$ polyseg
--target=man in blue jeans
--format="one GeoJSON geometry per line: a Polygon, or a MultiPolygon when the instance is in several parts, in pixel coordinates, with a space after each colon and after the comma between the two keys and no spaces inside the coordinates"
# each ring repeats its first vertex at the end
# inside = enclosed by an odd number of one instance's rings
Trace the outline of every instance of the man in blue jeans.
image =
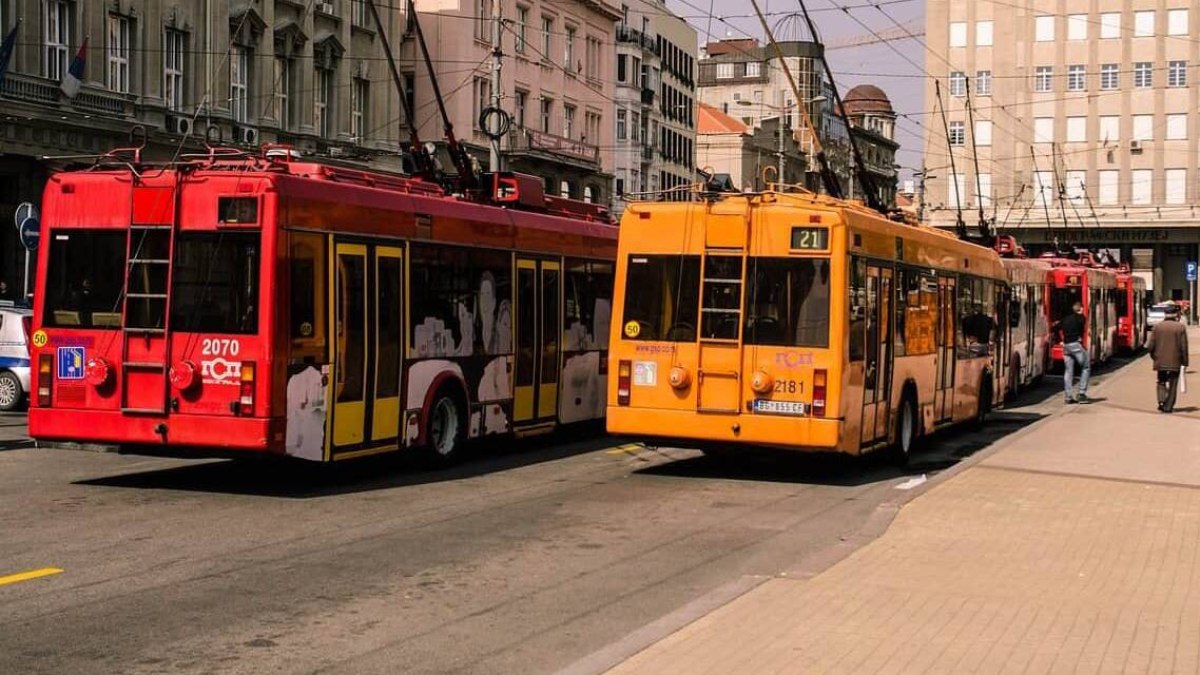
{"type": "Polygon", "coordinates": [[[1087,390],[1090,373],[1090,357],[1083,343],[1086,321],[1081,302],[1076,301],[1073,306],[1073,313],[1063,318],[1056,324],[1062,335],[1062,341],[1064,368],[1064,383],[1066,403],[1070,404],[1087,401],[1087,390]],[[1073,394],[1074,369],[1077,362],[1081,367],[1080,381],[1077,395],[1073,394]]]}

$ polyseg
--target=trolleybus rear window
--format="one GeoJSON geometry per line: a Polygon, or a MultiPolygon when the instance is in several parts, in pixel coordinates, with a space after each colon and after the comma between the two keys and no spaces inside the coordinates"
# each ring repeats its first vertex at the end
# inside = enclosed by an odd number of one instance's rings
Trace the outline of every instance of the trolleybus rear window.
{"type": "Polygon", "coordinates": [[[700,260],[698,256],[662,255],[630,255],[626,278],[626,292],[622,334],[626,339],[689,342],[695,342],[699,299],[700,273],[700,260]]]}
{"type": "Polygon", "coordinates": [[[48,326],[79,328],[119,328],[121,324],[123,274],[125,269],[127,238],[125,231],[55,230],[51,238],[45,290],[44,324],[48,326]]]}
{"type": "Polygon", "coordinates": [[[259,232],[210,233],[184,232],[177,236],[173,274],[172,329],[191,332],[246,334],[257,332],[259,296],[259,232]]]}
{"type": "Polygon", "coordinates": [[[768,258],[751,258],[748,264],[745,306],[747,310],[744,332],[744,343],[755,345],[810,347],[825,348],[829,343],[829,307],[830,303],[829,264],[828,259],[768,258]]]}
{"type": "Polygon", "coordinates": [[[1051,317],[1055,322],[1073,313],[1073,306],[1075,302],[1082,302],[1082,291],[1079,286],[1067,288],[1056,288],[1052,290],[1051,299],[1051,317]]]}

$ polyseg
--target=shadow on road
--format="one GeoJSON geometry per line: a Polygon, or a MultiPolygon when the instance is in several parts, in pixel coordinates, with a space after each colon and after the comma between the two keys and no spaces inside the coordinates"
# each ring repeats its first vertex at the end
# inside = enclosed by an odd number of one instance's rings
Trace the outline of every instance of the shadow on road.
{"type": "Polygon", "coordinates": [[[542,437],[505,441],[472,447],[463,463],[445,468],[431,467],[416,450],[334,464],[317,464],[275,457],[221,460],[78,481],[79,485],[129,488],[178,490],[303,499],[460,480],[563,459],[612,447],[618,440],[603,435],[598,428],[570,430],[542,437]]]}

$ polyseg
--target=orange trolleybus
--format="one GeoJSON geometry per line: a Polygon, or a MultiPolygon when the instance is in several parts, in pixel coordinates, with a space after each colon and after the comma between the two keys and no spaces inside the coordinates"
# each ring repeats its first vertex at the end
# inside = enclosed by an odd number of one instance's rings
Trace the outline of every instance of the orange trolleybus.
{"type": "Polygon", "coordinates": [[[949,425],[985,417],[1005,374],[994,372],[994,353],[1007,354],[1006,330],[997,330],[1007,294],[1004,268],[996,251],[936,230],[893,222],[856,204],[805,193],[728,194],[692,203],[638,203],[627,207],[621,224],[614,309],[607,429],[664,445],[718,449],[749,445],[858,454],[894,445],[906,455],[920,436],[949,425]]]}
{"type": "Polygon", "coordinates": [[[456,454],[465,439],[503,433],[544,431],[562,423],[601,418],[604,412],[604,382],[616,229],[601,208],[542,196],[540,180],[512,174],[485,174],[481,195],[455,198],[431,181],[295,161],[286,157],[223,157],[214,151],[205,159],[152,169],[129,166],[59,174],[50,179],[43,198],[44,232],[37,277],[32,360],[36,364],[28,428],[36,439],[95,442],[208,454],[269,453],[325,462],[419,445],[446,459],[456,454]]]}

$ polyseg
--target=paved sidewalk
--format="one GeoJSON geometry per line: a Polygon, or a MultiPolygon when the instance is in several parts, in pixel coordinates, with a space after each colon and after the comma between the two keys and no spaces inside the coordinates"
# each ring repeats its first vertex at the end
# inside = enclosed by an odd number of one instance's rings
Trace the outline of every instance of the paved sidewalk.
{"type": "MultiPolygon", "coordinates": [[[[1190,375],[1191,390],[1180,399],[1175,416],[1155,411],[1154,376],[1144,356],[1092,391],[1096,403],[1070,407],[1007,440],[1002,449],[905,505],[885,534],[812,579],[776,577],[679,630],[610,671],[621,674],[964,672],[1200,672],[1200,373],[1190,375]]],[[[1200,371],[1200,330],[1191,329],[1193,371],[1200,371]]]]}

